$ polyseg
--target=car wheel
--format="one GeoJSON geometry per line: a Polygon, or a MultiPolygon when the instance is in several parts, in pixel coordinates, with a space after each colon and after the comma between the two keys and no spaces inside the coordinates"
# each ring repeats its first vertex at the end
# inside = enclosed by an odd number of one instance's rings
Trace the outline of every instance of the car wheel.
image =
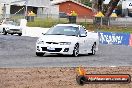
{"type": "Polygon", "coordinates": [[[93,52],[88,54],[92,55],[95,55],[96,51],[96,44],[94,43],[91,50],[93,52]]]}
{"type": "Polygon", "coordinates": [[[78,76],[77,75],[76,80],[78,84],[83,86],[87,80],[84,76],[78,76]]]}
{"type": "Polygon", "coordinates": [[[23,34],[21,33],[17,34],[20,36],[23,34]]]}
{"type": "Polygon", "coordinates": [[[42,53],[36,52],[37,57],[38,56],[42,56],[41,57],[46,53],[42,53]]]}
{"type": "Polygon", "coordinates": [[[73,52],[73,56],[76,57],[79,55],[79,44],[75,44],[75,46],[73,52]]]}
{"type": "Polygon", "coordinates": [[[13,35],[13,33],[10,34],[13,35]]]}
{"type": "Polygon", "coordinates": [[[7,33],[5,29],[3,29],[3,35],[6,35],[7,33]]]}

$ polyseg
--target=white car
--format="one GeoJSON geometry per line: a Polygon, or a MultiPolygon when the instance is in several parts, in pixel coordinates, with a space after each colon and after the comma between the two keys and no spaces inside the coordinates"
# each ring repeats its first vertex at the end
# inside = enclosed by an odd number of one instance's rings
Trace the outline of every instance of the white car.
{"type": "Polygon", "coordinates": [[[75,57],[79,55],[80,54],[90,54],[95,55],[95,54],[98,49],[99,40],[98,35],[97,33],[87,31],[83,26],[75,24],[59,24],[51,28],[37,40],[36,45],[36,55],[38,56],[42,56],[46,53],[55,54],[66,54],[75,56],[75,57]]]}
{"type": "Polygon", "coordinates": [[[22,30],[20,26],[15,22],[11,21],[7,21],[3,22],[0,26],[0,32],[4,34],[4,35],[9,34],[13,35],[14,34],[18,34],[20,37],[22,34],[22,30]]]}

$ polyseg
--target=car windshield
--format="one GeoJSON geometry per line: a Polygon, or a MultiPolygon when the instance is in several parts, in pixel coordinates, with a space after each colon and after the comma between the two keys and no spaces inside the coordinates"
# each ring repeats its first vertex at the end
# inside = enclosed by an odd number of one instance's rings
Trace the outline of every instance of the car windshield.
{"type": "Polygon", "coordinates": [[[15,22],[11,21],[7,21],[3,24],[7,24],[14,25],[18,26],[19,25],[15,22]]]}
{"type": "Polygon", "coordinates": [[[52,27],[45,35],[60,35],[73,36],[77,36],[79,32],[79,28],[78,27],[68,26],[54,26],[56,27],[52,27]]]}

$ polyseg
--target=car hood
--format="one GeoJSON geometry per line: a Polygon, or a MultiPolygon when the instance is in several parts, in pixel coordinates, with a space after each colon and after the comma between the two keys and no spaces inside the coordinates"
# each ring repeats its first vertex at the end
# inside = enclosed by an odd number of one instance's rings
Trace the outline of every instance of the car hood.
{"type": "Polygon", "coordinates": [[[74,36],[70,36],[62,35],[43,35],[45,36],[38,38],[41,40],[45,42],[70,42],[77,41],[78,37],[74,36]]]}
{"type": "Polygon", "coordinates": [[[8,24],[4,24],[0,26],[8,28],[7,27],[10,29],[20,29],[22,27],[14,25],[8,25],[10,24],[6,25],[8,24]]]}

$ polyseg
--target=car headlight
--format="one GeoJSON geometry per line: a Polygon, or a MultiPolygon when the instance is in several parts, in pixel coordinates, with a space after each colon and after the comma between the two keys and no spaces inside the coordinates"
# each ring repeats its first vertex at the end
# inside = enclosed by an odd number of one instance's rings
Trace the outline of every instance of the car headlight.
{"type": "Polygon", "coordinates": [[[38,42],[36,43],[38,44],[44,44],[44,41],[40,41],[38,42]]]}
{"type": "Polygon", "coordinates": [[[37,44],[44,44],[44,41],[39,39],[37,40],[37,44]]]}
{"type": "Polygon", "coordinates": [[[60,42],[60,45],[70,45],[72,43],[70,42],[60,42]]]}

